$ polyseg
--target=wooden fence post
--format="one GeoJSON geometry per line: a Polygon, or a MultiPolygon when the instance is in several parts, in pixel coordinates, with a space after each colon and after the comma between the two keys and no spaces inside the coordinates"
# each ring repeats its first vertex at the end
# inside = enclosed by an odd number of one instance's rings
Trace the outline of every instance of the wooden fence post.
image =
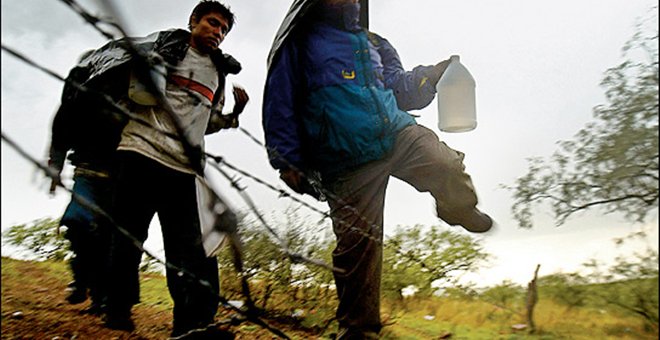
{"type": "Polygon", "coordinates": [[[535,324],[533,318],[533,310],[538,300],[537,286],[536,281],[537,283],[537,277],[540,266],[540,264],[538,264],[534,273],[534,277],[528,284],[526,304],[527,314],[527,322],[529,329],[529,333],[534,333],[536,330],[535,324]]]}

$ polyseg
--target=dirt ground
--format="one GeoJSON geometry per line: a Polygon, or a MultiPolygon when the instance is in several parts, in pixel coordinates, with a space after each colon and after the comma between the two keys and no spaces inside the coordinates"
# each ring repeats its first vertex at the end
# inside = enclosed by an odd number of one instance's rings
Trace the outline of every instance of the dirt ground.
{"type": "MultiPolygon", "coordinates": [[[[171,331],[172,314],[168,309],[146,306],[139,304],[134,307],[133,319],[137,329],[131,333],[104,328],[100,317],[79,313],[88,306],[88,302],[75,305],[68,304],[65,300],[65,288],[70,279],[68,273],[54,273],[47,271],[42,263],[20,261],[2,258],[1,339],[46,339],[51,340],[74,339],[92,339],[96,340],[115,339],[167,339],[171,331]]],[[[228,328],[236,335],[236,339],[273,339],[278,337],[256,325],[248,323],[228,328]]],[[[312,339],[317,337],[297,330],[292,332],[283,325],[268,323],[282,330],[290,337],[296,339],[312,339]]],[[[216,320],[226,319],[229,315],[221,310],[216,320]]]]}

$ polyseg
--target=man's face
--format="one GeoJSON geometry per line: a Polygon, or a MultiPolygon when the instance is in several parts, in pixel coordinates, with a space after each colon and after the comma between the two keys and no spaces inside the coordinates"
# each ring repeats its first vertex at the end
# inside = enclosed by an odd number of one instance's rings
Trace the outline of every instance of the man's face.
{"type": "Polygon", "coordinates": [[[229,29],[227,20],[220,13],[211,12],[200,18],[193,18],[191,25],[191,46],[204,53],[209,53],[217,48],[224,39],[229,29]]]}

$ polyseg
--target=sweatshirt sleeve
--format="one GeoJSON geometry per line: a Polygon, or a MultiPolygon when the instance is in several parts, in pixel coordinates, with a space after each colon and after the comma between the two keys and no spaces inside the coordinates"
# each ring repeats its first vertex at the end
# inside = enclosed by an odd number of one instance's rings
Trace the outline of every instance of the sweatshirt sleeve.
{"type": "Polygon", "coordinates": [[[87,75],[87,69],[79,67],[74,67],[69,73],[66,79],[61,96],[61,103],[53,119],[51,129],[51,141],[49,149],[49,165],[58,171],[62,171],[68,151],[73,147],[74,126],[76,123],[74,116],[77,105],[75,104],[79,96],[79,92],[74,83],[81,84],[87,75]]]}
{"type": "Polygon", "coordinates": [[[71,131],[67,131],[70,123],[66,106],[61,105],[56,113],[52,123],[51,140],[49,151],[49,156],[48,165],[53,168],[59,173],[63,169],[67,153],[71,146],[70,135],[71,137],[71,131]]]}
{"type": "Polygon", "coordinates": [[[300,91],[301,75],[297,64],[297,50],[291,42],[281,47],[276,60],[271,66],[267,78],[264,93],[262,122],[269,159],[273,169],[288,169],[291,165],[303,169],[303,158],[301,148],[301,124],[298,109],[298,91],[300,91]]]}
{"type": "Polygon", "coordinates": [[[433,66],[417,66],[411,71],[406,71],[403,67],[399,56],[396,50],[386,39],[379,36],[374,33],[370,33],[370,38],[381,57],[383,65],[383,74],[385,87],[393,90],[395,96],[400,109],[406,111],[410,110],[421,109],[429,105],[434,98],[436,93],[435,86],[429,79],[433,79],[433,66]]]}

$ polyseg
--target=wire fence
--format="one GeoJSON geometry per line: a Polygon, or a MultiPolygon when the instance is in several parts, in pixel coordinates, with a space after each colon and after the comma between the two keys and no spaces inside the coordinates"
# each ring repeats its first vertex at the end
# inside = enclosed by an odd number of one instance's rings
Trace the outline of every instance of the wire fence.
{"type": "MultiPolygon", "coordinates": [[[[178,118],[169,105],[164,93],[156,87],[152,78],[148,87],[158,95],[158,101],[175,123],[176,132],[174,133],[157,128],[116,101],[106,93],[96,91],[60,75],[36,62],[12,48],[2,44],[2,50],[25,63],[73,87],[82,92],[99,98],[115,112],[154,131],[179,140],[182,144],[191,164],[196,164],[195,160],[205,157],[213,169],[219,172],[239,194],[270,236],[293,263],[301,263],[320,267],[327,270],[342,273],[343,269],[334,267],[320,260],[307,257],[301,254],[291,251],[286,243],[269,224],[252,199],[236,178],[229,174],[223,167],[248,178],[276,193],[279,197],[289,199],[325,218],[332,218],[331,213],[320,209],[308,203],[304,200],[234,165],[221,156],[203,152],[191,144],[178,118]]],[[[247,301],[246,308],[238,308],[230,304],[228,300],[213,289],[209,283],[200,279],[187,270],[160,259],[148,250],[128,231],[113,221],[112,216],[93,203],[78,195],[58,181],[58,185],[71,194],[73,200],[109,221],[123,236],[128,238],[138,249],[167,268],[172,269],[207,289],[217,296],[224,307],[241,315],[230,319],[222,320],[211,326],[216,326],[230,324],[234,325],[248,321],[260,326],[285,340],[289,338],[283,331],[270,325],[257,315],[261,314],[252,301],[249,284],[242,273],[242,255],[240,251],[240,240],[236,234],[229,236],[234,258],[235,268],[241,277],[243,293],[247,301]]],[[[156,59],[139,51],[126,34],[122,24],[92,15],[74,0],[60,0],[106,38],[113,40],[119,39],[100,25],[107,25],[117,30],[127,43],[127,48],[141,66],[156,70],[155,66],[160,64],[171,70],[175,65],[168,65],[161,59],[156,59]]],[[[372,242],[383,244],[382,226],[368,220],[356,209],[323,187],[319,182],[302,171],[289,164],[290,168],[296,171],[305,179],[324,197],[334,201],[343,209],[347,209],[370,230],[364,230],[353,226],[347,221],[334,219],[334,223],[344,226],[372,242]]],[[[2,131],[2,140],[19,153],[24,158],[53,180],[59,180],[59,175],[27,153],[2,131]]],[[[240,131],[256,144],[284,162],[289,163],[243,127],[239,127],[240,131]]],[[[106,9],[111,16],[117,17],[117,13],[111,1],[103,1],[106,9]]],[[[394,244],[394,249],[398,254],[408,257],[409,253],[402,250],[400,244],[394,244]]],[[[421,259],[410,258],[426,269],[435,270],[421,259]]],[[[196,328],[183,336],[207,330],[196,328]]],[[[198,175],[205,176],[202,168],[194,168],[198,175]]],[[[155,76],[166,76],[156,72],[155,76]]]]}
{"type": "MultiPolygon", "coordinates": [[[[217,295],[223,306],[241,314],[243,318],[234,318],[230,323],[249,321],[258,325],[283,338],[289,338],[286,334],[278,329],[269,325],[258,317],[259,312],[251,301],[248,283],[244,281],[242,285],[247,302],[244,309],[235,307],[225,298],[213,289],[209,283],[198,278],[190,272],[161,259],[143,247],[141,242],[125,229],[117,224],[107,212],[83,197],[78,195],[59,181],[59,175],[52,169],[42,164],[31,156],[2,131],[2,140],[18,152],[20,156],[24,158],[41,170],[61,187],[71,194],[72,199],[97,215],[109,221],[123,236],[128,238],[135,247],[167,268],[174,270],[181,276],[185,276],[217,295]]],[[[1,49],[27,64],[40,70],[57,79],[75,87],[79,91],[99,97],[114,110],[143,125],[150,127],[158,133],[163,133],[171,137],[180,140],[186,153],[190,158],[201,157],[201,153],[196,154],[190,142],[185,138],[186,134],[173,111],[168,105],[163,93],[159,91],[153,91],[159,94],[160,103],[168,114],[173,118],[178,132],[174,134],[154,127],[144,120],[116,102],[108,94],[95,92],[81,84],[74,82],[39,64],[13,49],[3,44],[1,49]]],[[[306,263],[320,266],[330,270],[341,271],[318,260],[312,260],[300,254],[290,253],[285,244],[257,210],[249,195],[239,188],[235,181],[231,183],[238,190],[254,212],[283,250],[293,262],[306,263]]],[[[82,17],[105,37],[113,40],[117,38],[100,27],[99,23],[105,23],[116,28],[127,38],[120,25],[97,17],[92,15],[73,0],[61,0],[82,17]]],[[[242,268],[237,235],[231,235],[230,239],[235,258],[236,270],[240,275],[242,268]]],[[[129,48],[135,59],[139,60],[148,67],[152,67],[153,63],[147,56],[143,55],[130,43],[130,39],[126,39],[129,48]]],[[[205,328],[191,331],[183,336],[205,331],[205,328]]],[[[230,178],[221,168],[217,167],[218,171],[230,178]]],[[[112,10],[112,5],[106,1],[106,7],[112,10]]],[[[215,325],[226,323],[220,322],[215,325]]],[[[156,88],[152,85],[152,90],[156,88]]]]}

